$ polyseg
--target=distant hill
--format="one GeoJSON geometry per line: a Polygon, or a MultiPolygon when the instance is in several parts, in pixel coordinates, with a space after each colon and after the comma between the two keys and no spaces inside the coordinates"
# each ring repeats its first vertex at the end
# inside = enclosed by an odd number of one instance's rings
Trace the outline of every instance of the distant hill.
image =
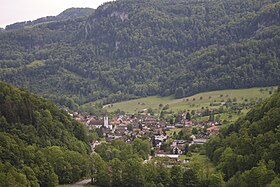
{"type": "Polygon", "coordinates": [[[236,121],[235,123],[224,129],[220,135],[211,139],[206,145],[207,155],[212,161],[216,163],[218,169],[224,173],[226,181],[228,179],[228,186],[266,186],[271,183],[277,186],[279,185],[280,161],[280,115],[280,93],[278,92],[273,95],[268,99],[248,112],[246,116],[236,121]]]}
{"type": "Polygon", "coordinates": [[[30,26],[36,26],[34,25],[50,22],[57,21],[61,21],[70,19],[74,19],[91,15],[94,11],[94,9],[88,8],[69,8],[58,15],[56,16],[49,16],[37,19],[33,21],[29,21],[19,22],[13,24],[7,25],[5,29],[8,30],[10,30],[22,28],[30,26]]]}
{"type": "Polygon", "coordinates": [[[75,121],[63,111],[59,109],[52,103],[28,92],[24,90],[19,89],[0,81],[0,160],[0,186],[54,186],[58,183],[69,183],[80,179],[85,176],[87,171],[85,165],[87,160],[87,156],[90,150],[87,140],[87,131],[83,125],[75,121]]]}
{"type": "Polygon", "coordinates": [[[267,1],[257,0],[208,0],[204,1],[190,0],[120,0],[106,3],[95,10],[93,14],[86,17],[38,24],[34,27],[0,32],[0,79],[25,88],[64,105],[63,96],[79,105],[89,102],[96,101],[103,104],[158,94],[162,96],[174,95],[178,98],[206,91],[278,85],[280,81],[279,47],[280,37],[280,0],[267,1]]]}

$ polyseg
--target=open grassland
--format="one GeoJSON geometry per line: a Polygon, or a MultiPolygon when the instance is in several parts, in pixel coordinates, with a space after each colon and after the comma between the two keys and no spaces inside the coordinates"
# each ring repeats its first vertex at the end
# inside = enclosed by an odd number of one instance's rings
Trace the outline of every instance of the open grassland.
{"type": "Polygon", "coordinates": [[[114,111],[118,109],[127,113],[135,113],[139,111],[148,110],[146,109],[151,108],[155,110],[159,109],[159,105],[161,104],[164,106],[169,104],[169,110],[177,111],[190,110],[197,110],[203,108],[210,107],[212,104],[211,108],[217,108],[221,106],[223,102],[230,100],[234,100],[238,103],[254,101],[261,99],[269,98],[271,92],[276,90],[276,87],[265,87],[263,88],[236,89],[230,90],[225,90],[206,92],[201,93],[191,96],[184,98],[178,99],[174,99],[174,97],[168,97],[152,96],[133,100],[116,103],[104,106],[104,108],[110,112],[114,111]]]}
{"type": "Polygon", "coordinates": [[[27,65],[26,66],[26,67],[31,68],[39,67],[40,66],[44,66],[45,64],[46,63],[42,60],[36,60],[31,63],[27,65]]]}

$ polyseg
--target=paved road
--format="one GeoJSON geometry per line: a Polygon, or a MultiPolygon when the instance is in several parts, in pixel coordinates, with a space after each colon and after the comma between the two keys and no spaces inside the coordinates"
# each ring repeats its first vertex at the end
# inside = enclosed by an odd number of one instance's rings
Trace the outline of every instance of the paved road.
{"type": "Polygon", "coordinates": [[[86,179],[84,180],[71,185],[68,186],[70,187],[82,187],[92,181],[90,180],[92,179],[86,179]]]}

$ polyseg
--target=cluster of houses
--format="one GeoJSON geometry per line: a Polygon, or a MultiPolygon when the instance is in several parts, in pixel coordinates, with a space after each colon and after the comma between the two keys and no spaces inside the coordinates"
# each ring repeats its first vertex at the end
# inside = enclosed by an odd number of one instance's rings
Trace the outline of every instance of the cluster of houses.
{"type": "MultiPolygon", "coordinates": [[[[161,148],[164,142],[168,141],[169,138],[171,138],[166,132],[170,130],[175,128],[198,127],[206,124],[196,122],[186,119],[186,114],[182,114],[182,119],[179,123],[175,124],[171,124],[164,121],[158,120],[156,117],[146,114],[135,115],[131,114],[126,114],[110,119],[106,116],[101,119],[94,116],[87,115],[83,116],[81,115],[74,115],[74,118],[87,126],[89,130],[99,129],[102,135],[106,142],[110,142],[115,139],[121,140],[127,142],[131,142],[135,138],[139,138],[143,136],[147,137],[151,140],[156,151],[155,156],[161,157],[166,156],[173,159],[175,158],[178,159],[178,155],[181,155],[185,153],[185,148],[186,144],[192,145],[193,144],[202,144],[206,142],[208,137],[213,134],[217,134],[219,131],[219,127],[217,123],[212,123],[208,124],[207,133],[201,135],[191,136],[191,140],[172,140],[169,146],[169,152],[164,152],[161,148]]],[[[101,142],[95,141],[92,144],[93,148],[101,142]]]]}

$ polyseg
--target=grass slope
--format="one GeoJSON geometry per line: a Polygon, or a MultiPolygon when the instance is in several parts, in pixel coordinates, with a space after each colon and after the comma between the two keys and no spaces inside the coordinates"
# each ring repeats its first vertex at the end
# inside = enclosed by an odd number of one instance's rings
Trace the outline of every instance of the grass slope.
{"type": "MultiPolygon", "coordinates": [[[[176,111],[183,110],[195,110],[200,109],[203,107],[209,107],[211,102],[212,103],[226,102],[229,98],[232,99],[236,98],[236,102],[244,102],[252,100],[260,99],[260,98],[264,99],[270,97],[269,91],[272,91],[276,89],[275,87],[265,87],[263,88],[236,89],[232,90],[225,90],[206,92],[201,93],[188,97],[180,99],[174,99],[174,97],[168,97],[152,96],[133,100],[111,104],[104,106],[104,108],[110,112],[114,111],[119,109],[128,113],[135,113],[139,111],[142,111],[149,108],[155,109],[159,109],[159,104],[166,105],[168,104],[170,106],[170,110],[176,111]]],[[[220,106],[213,106],[210,108],[216,108],[220,106]]]]}

